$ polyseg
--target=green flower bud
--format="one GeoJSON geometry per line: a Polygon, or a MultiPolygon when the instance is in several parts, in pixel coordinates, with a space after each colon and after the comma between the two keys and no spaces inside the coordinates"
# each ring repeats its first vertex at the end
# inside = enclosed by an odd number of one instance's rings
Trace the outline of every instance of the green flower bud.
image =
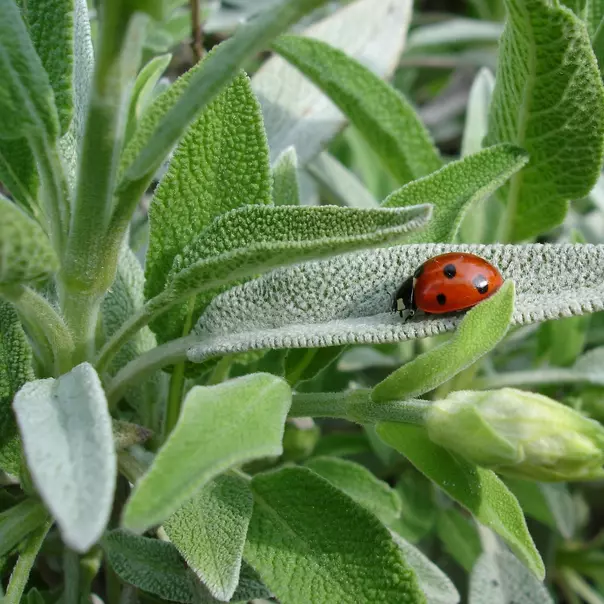
{"type": "Polygon", "coordinates": [[[477,465],[491,468],[502,474],[541,481],[564,481],[604,478],[604,428],[601,424],[582,415],[578,412],[542,395],[510,388],[491,391],[459,391],[431,405],[426,417],[426,428],[432,441],[460,455],[477,465]]]}

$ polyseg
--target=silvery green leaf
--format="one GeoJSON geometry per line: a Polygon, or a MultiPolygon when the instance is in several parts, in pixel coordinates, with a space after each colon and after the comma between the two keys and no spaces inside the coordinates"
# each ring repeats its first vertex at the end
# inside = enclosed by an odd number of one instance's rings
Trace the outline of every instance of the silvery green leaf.
{"type": "Polygon", "coordinates": [[[306,169],[316,180],[329,201],[335,204],[357,208],[373,208],[378,207],[378,203],[356,175],[341,164],[337,159],[327,152],[323,152],[307,164],[306,169]]]}
{"type": "Polygon", "coordinates": [[[440,22],[416,27],[409,35],[406,47],[406,53],[422,51],[429,47],[448,45],[457,45],[472,43],[486,43],[497,44],[504,28],[501,23],[467,18],[451,18],[440,22]]]}
{"type": "Polygon", "coordinates": [[[482,142],[488,131],[488,115],[490,103],[495,84],[495,79],[491,71],[486,68],[482,68],[478,73],[473,81],[468,100],[464,131],[463,135],[461,155],[464,156],[480,151],[483,147],[482,142]]]}
{"type": "Polygon", "coordinates": [[[26,383],[17,394],[13,402],[27,463],[37,490],[60,527],[63,539],[68,546],[79,552],[85,552],[102,536],[112,508],[117,468],[110,417],[104,392],[100,380],[93,367],[87,363],[83,363],[57,379],[43,379],[26,383]]]}
{"type": "MultiPolygon", "coordinates": [[[[280,57],[271,57],[252,78],[252,86],[262,106],[272,159],[277,157],[289,146],[295,146],[301,166],[305,164],[322,150],[324,146],[345,124],[345,118],[329,99],[293,67],[280,57]]],[[[357,0],[340,9],[332,15],[309,27],[303,34],[331,44],[369,68],[380,77],[388,77],[396,66],[403,47],[411,14],[411,6],[406,0],[383,0],[377,4],[374,0],[357,0]]]]}
{"type": "Polygon", "coordinates": [[[513,279],[516,290],[516,303],[511,325],[522,325],[556,318],[593,312],[604,309],[604,245],[541,244],[523,245],[464,245],[420,244],[367,251],[281,269],[222,293],[211,302],[195,328],[199,340],[189,351],[189,359],[199,362],[210,356],[254,349],[308,347],[395,342],[435,335],[454,330],[462,317],[456,315],[417,317],[405,322],[391,311],[392,297],[406,277],[428,258],[448,251],[463,251],[477,254],[496,265],[505,279],[513,279]]]}
{"type": "Polygon", "coordinates": [[[567,7],[551,4],[545,0],[506,0],[508,19],[500,44],[499,59],[490,117],[488,143],[509,142],[524,148],[532,158],[529,165],[511,179],[502,192],[507,214],[502,233],[505,240],[525,240],[559,225],[568,211],[568,200],[586,195],[598,178],[604,146],[604,88],[585,25],[567,7]]]}
{"type": "Polygon", "coordinates": [[[446,552],[464,568],[469,574],[482,551],[480,539],[477,529],[476,524],[469,515],[463,515],[460,510],[453,507],[445,510],[440,510],[437,522],[437,533],[443,545],[446,552]]]}
{"type": "Polygon", "coordinates": [[[298,161],[295,148],[291,146],[282,152],[275,162],[272,169],[273,183],[273,201],[274,205],[300,205],[300,199],[298,176],[298,161]]]}
{"type": "Polygon", "coordinates": [[[509,552],[503,550],[496,553],[485,553],[481,555],[471,573],[470,582],[469,604],[508,604],[512,601],[516,604],[554,604],[545,586],[532,575],[530,571],[509,552]]]}

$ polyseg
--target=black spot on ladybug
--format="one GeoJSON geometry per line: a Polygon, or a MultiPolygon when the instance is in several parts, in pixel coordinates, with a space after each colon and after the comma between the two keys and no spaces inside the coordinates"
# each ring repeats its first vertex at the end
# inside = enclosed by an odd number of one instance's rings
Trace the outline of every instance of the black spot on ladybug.
{"type": "Polygon", "coordinates": [[[438,294],[436,298],[438,303],[441,305],[447,304],[446,303],[446,298],[445,294],[441,293],[439,294],[438,294]]]}
{"type": "Polygon", "coordinates": [[[443,271],[444,275],[449,279],[451,279],[455,277],[456,273],[456,269],[455,265],[451,264],[447,264],[444,268],[443,271]]]}
{"type": "Polygon", "coordinates": [[[484,275],[479,274],[471,281],[477,290],[481,294],[486,294],[488,290],[488,281],[484,275]]]}
{"type": "Polygon", "coordinates": [[[424,265],[422,264],[416,269],[413,275],[414,279],[418,279],[423,272],[424,268],[424,265]]]}

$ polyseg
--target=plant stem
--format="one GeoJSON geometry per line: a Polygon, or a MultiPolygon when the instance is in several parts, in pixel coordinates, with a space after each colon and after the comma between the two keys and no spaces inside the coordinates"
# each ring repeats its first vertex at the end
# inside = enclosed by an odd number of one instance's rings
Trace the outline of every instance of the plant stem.
{"type": "Polygon", "coordinates": [[[64,595],[63,600],[64,604],[79,604],[80,580],[80,561],[78,553],[68,548],[65,548],[63,557],[64,583],[64,595]]]}
{"type": "Polygon", "coordinates": [[[202,0],[190,0],[191,12],[192,38],[191,46],[193,51],[195,62],[199,62],[203,54],[203,35],[201,23],[201,6],[202,0]]]}
{"type": "Polygon", "coordinates": [[[94,356],[97,323],[102,297],[97,295],[93,295],[87,292],[72,291],[63,296],[62,307],[65,315],[69,321],[69,326],[74,339],[74,349],[72,357],[72,362],[74,366],[82,362],[92,360],[94,356]]]}
{"type": "Polygon", "coordinates": [[[11,575],[8,587],[2,603],[5,604],[19,604],[22,600],[23,593],[29,579],[30,574],[41,546],[52,524],[52,520],[48,520],[45,524],[37,529],[28,536],[11,575]]]}
{"type": "Polygon", "coordinates": [[[221,358],[216,365],[213,370],[207,382],[207,385],[215,385],[221,383],[227,379],[232,365],[232,358],[228,355],[221,358]]]}
{"type": "Polygon", "coordinates": [[[583,580],[575,571],[568,569],[563,569],[562,574],[565,582],[569,589],[580,597],[581,600],[588,604],[604,604],[604,599],[596,592],[592,589],[590,585],[583,580]]]}

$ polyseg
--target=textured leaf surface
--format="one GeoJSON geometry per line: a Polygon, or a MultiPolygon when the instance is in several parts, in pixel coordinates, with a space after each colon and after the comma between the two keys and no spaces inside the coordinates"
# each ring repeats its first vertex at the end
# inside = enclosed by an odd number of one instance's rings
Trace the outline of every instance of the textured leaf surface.
{"type": "Polygon", "coordinates": [[[316,457],[307,462],[306,466],[330,482],[373,513],[384,523],[388,524],[397,518],[401,512],[401,503],[396,492],[385,482],[376,478],[374,474],[361,465],[354,462],[333,457],[316,457]]]}
{"type": "MultiPolygon", "coordinates": [[[[328,206],[318,207],[281,206],[277,207],[248,207],[233,211],[219,218],[176,258],[167,284],[181,297],[202,290],[215,290],[198,297],[192,315],[195,321],[212,298],[218,293],[217,287],[257,275],[275,267],[332,255],[338,253],[394,241],[399,242],[410,232],[423,226],[430,214],[430,206],[418,206],[401,210],[358,210],[328,206]]],[[[181,336],[189,311],[188,305],[183,305],[168,312],[153,323],[151,327],[166,337],[181,336]]]]}
{"type": "Polygon", "coordinates": [[[110,417],[104,392],[98,376],[91,365],[84,363],[57,379],[38,380],[25,384],[17,394],[13,404],[16,414],[28,466],[37,489],[59,525],[63,539],[68,546],[79,552],[86,552],[100,537],[107,523],[111,510],[116,477],[116,462],[110,417]]]}
{"type": "MultiPolygon", "coordinates": [[[[252,84],[262,106],[273,161],[289,146],[295,146],[301,165],[305,164],[320,152],[328,141],[344,127],[346,119],[334,104],[315,86],[295,68],[279,56],[274,56],[264,63],[253,77],[252,84]]],[[[304,35],[321,40],[339,49],[369,68],[380,77],[389,77],[397,65],[404,43],[411,16],[411,4],[405,0],[383,0],[377,4],[374,0],[356,0],[305,30],[304,35]]]]}
{"type": "Polygon", "coordinates": [[[377,402],[391,400],[402,400],[419,396],[439,386],[470,365],[492,349],[506,334],[514,308],[514,288],[512,282],[506,282],[496,294],[471,310],[465,315],[453,337],[444,343],[418,356],[392,373],[373,388],[371,398],[377,402]]]}
{"type": "Polygon", "coordinates": [[[415,576],[390,534],[371,513],[317,475],[305,468],[286,468],[276,472],[254,476],[252,483],[254,498],[254,509],[244,555],[270,589],[282,602],[315,602],[319,604],[333,602],[357,604],[426,602],[415,576]]]}
{"type": "Polygon", "coordinates": [[[418,317],[403,323],[399,315],[391,312],[392,298],[402,282],[425,260],[438,254],[451,251],[463,251],[478,254],[498,267],[505,279],[513,279],[516,291],[515,308],[510,324],[520,325],[604,309],[604,245],[494,245],[484,246],[427,244],[403,246],[362,252],[278,270],[219,295],[213,300],[195,327],[200,342],[189,350],[189,359],[198,362],[212,355],[256,349],[308,347],[395,342],[435,335],[453,330],[459,324],[460,316],[418,317]]]}
{"type": "Polygon", "coordinates": [[[0,469],[13,475],[18,475],[21,462],[21,453],[16,422],[11,405],[14,396],[24,383],[35,379],[32,364],[32,352],[16,312],[12,306],[0,299],[0,469]]]}
{"type": "Polygon", "coordinates": [[[38,181],[35,163],[30,147],[24,138],[10,140],[0,139],[0,181],[11,194],[14,200],[29,211],[33,210],[37,193],[38,181]]]}
{"type": "Polygon", "coordinates": [[[432,480],[451,497],[465,507],[483,524],[490,528],[502,537],[514,552],[535,575],[542,579],[545,571],[541,558],[528,531],[522,511],[515,497],[492,471],[474,466],[464,460],[455,457],[446,450],[432,443],[422,427],[398,423],[382,423],[377,426],[378,434],[385,442],[407,457],[414,466],[432,480]]]}
{"type": "Polygon", "coordinates": [[[294,147],[288,147],[277,159],[272,169],[273,183],[273,201],[275,205],[299,205],[300,201],[299,199],[298,162],[296,152],[294,147]]]}
{"type": "Polygon", "coordinates": [[[252,374],[214,386],[204,387],[198,386],[191,389],[185,399],[179,421],[147,472],[136,486],[125,509],[123,520],[125,527],[141,532],[148,528],[165,520],[207,482],[230,467],[252,460],[281,453],[285,418],[291,402],[291,390],[284,380],[268,374],[252,374]]]}
{"type": "Polygon", "coordinates": [[[247,530],[252,513],[253,501],[251,491],[246,480],[237,475],[229,474],[219,476],[204,486],[184,505],[164,523],[164,528],[171,542],[175,545],[190,567],[214,596],[220,600],[229,601],[237,588],[247,530]]]}
{"type": "Polygon", "coordinates": [[[0,195],[0,212],[2,216],[0,223],[0,286],[36,280],[57,270],[58,266],[58,261],[48,238],[37,222],[30,218],[13,203],[0,195]]]}
{"type": "Polygon", "coordinates": [[[368,69],[339,50],[317,40],[292,36],[283,36],[272,45],[275,50],[299,69],[332,100],[357,128],[399,182],[404,183],[424,176],[440,168],[442,163],[427,131],[410,105],[402,96],[368,69]]]}
{"type": "Polygon", "coordinates": [[[433,205],[433,217],[427,228],[411,237],[412,242],[424,242],[437,243],[453,241],[466,211],[471,210],[473,205],[490,195],[528,162],[528,158],[520,148],[505,144],[491,147],[446,165],[438,171],[423,178],[410,183],[388,196],[382,205],[389,207],[403,207],[427,201],[433,205]]]}
{"type": "Polygon", "coordinates": [[[569,199],[585,196],[599,177],[604,141],[604,90],[585,26],[572,12],[564,7],[551,5],[544,0],[507,0],[508,21],[500,42],[499,61],[491,111],[488,143],[511,142],[525,149],[531,157],[529,165],[514,177],[502,192],[506,199],[510,223],[506,235],[510,240],[523,240],[548,230],[561,223],[565,216],[569,199]]]}
{"type": "Polygon", "coordinates": [[[47,520],[48,514],[42,504],[32,499],[27,499],[5,511],[0,514],[0,557],[8,554],[20,544],[27,535],[40,526],[47,520]]]}
{"type": "Polygon", "coordinates": [[[485,553],[480,557],[471,574],[470,583],[469,604],[507,604],[511,602],[518,604],[552,604],[553,601],[545,586],[540,582],[511,554],[505,551],[500,551],[495,554],[485,553]]]}

